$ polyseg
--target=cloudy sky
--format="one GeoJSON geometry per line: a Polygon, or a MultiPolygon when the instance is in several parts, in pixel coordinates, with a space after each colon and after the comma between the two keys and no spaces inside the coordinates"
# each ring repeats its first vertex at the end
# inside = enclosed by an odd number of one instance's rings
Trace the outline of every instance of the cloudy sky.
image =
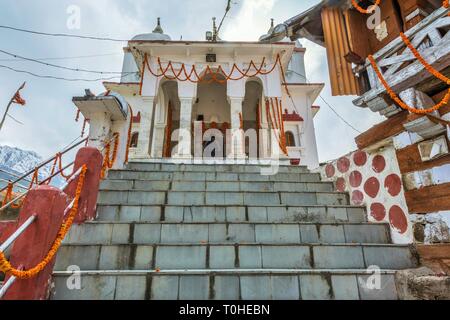
{"type": "MultiPolygon", "coordinates": [[[[205,31],[211,29],[211,16],[222,17],[227,0],[34,0],[0,0],[0,25],[53,33],[62,33],[128,39],[137,34],[153,31],[157,17],[161,17],[164,31],[175,40],[203,40],[205,31]],[[71,6],[80,7],[81,19],[80,29],[69,29],[67,25],[71,6]]],[[[25,107],[15,105],[10,113],[20,124],[9,118],[0,134],[0,145],[8,145],[35,151],[45,157],[52,155],[75,139],[81,133],[81,123],[74,122],[76,110],[71,101],[73,96],[83,95],[86,87],[98,94],[104,91],[101,82],[73,82],[39,78],[5,69],[4,66],[39,74],[70,78],[94,79],[99,75],[57,69],[21,60],[0,53],[0,113],[4,109],[10,97],[22,82],[26,81],[27,85],[22,95],[28,101],[25,107]]],[[[35,59],[53,58],[45,62],[71,67],[108,71],[120,71],[122,66],[122,48],[126,43],[40,36],[0,28],[0,50],[35,59]]],[[[278,24],[314,5],[320,0],[233,0],[232,8],[221,33],[222,40],[242,40],[253,41],[266,32],[273,17],[278,24]]],[[[354,97],[331,97],[325,49],[302,39],[302,43],[307,49],[306,58],[307,76],[311,82],[326,82],[326,88],[321,96],[349,122],[359,130],[364,131],[382,119],[379,115],[353,106],[351,102],[354,97]]],[[[358,134],[339,119],[319,97],[316,103],[322,107],[315,120],[320,161],[330,160],[355,149],[354,138],[358,134]]]]}

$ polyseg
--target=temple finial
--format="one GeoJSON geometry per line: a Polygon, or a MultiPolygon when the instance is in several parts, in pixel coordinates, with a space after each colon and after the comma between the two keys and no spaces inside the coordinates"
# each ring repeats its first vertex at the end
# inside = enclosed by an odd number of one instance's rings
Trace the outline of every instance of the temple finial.
{"type": "Polygon", "coordinates": [[[157,25],[155,29],[154,28],[153,33],[158,33],[162,34],[164,33],[162,28],[161,25],[160,21],[160,17],[158,17],[157,20],[157,25]]]}

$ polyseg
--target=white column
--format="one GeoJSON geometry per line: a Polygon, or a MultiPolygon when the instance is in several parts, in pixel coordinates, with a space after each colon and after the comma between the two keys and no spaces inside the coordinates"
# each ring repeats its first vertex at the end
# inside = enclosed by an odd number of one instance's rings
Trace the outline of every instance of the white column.
{"type": "Polygon", "coordinates": [[[192,110],[194,99],[192,98],[180,98],[180,124],[178,142],[178,147],[177,158],[188,159],[192,158],[191,150],[192,140],[191,132],[192,122],[192,110]]]}
{"type": "Polygon", "coordinates": [[[139,136],[137,150],[135,155],[139,158],[150,158],[150,140],[152,117],[155,97],[143,97],[143,105],[140,109],[141,115],[141,120],[139,128],[139,136]]]}
{"type": "Polygon", "coordinates": [[[241,159],[245,158],[244,143],[244,136],[243,131],[241,128],[241,120],[240,113],[242,116],[242,109],[243,97],[230,97],[231,121],[231,131],[232,137],[231,135],[232,142],[231,146],[232,150],[229,156],[233,158],[241,159]]]}
{"type": "Polygon", "coordinates": [[[103,112],[99,112],[95,113],[84,115],[89,117],[89,130],[88,145],[99,149],[103,149],[105,141],[109,138],[112,122],[111,124],[110,114],[103,112]]]}

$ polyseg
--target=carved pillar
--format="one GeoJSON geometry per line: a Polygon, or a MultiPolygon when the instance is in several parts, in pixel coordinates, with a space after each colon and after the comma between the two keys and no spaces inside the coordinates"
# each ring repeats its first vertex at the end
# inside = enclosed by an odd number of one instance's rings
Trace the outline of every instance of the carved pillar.
{"type": "Polygon", "coordinates": [[[192,158],[191,150],[192,140],[191,130],[192,126],[192,110],[194,99],[192,98],[180,98],[180,125],[178,143],[178,151],[176,157],[179,158],[188,159],[192,158]]]}
{"type": "Polygon", "coordinates": [[[244,136],[243,131],[241,127],[242,105],[244,98],[242,97],[230,97],[231,121],[231,151],[229,155],[230,157],[235,158],[241,159],[245,158],[244,145],[244,136]]]}
{"type": "Polygon", "coordinates": [[[136,153],[137,157],[142,158],[142,157],[147,158],[150,156],[150,140],[152,117],[152,113],[154,105],[155,97],[143,97],[143,107],[139,110],[141,113],[141,120],[139,128],[139,137],[137,149],[136,153]]]}

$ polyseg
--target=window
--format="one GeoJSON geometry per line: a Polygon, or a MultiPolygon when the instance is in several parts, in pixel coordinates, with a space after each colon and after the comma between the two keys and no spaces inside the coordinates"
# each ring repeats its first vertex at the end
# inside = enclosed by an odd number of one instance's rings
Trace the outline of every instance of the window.
{"type": "Polygon", "coordinates": [[[130,147],[132,148],[136,148],[138,144],[139,133],[138,132],[134,132],[132,135],[130,143],[130,147]]]}
{"type": "Polygon", "coordinates": [[[296,146],[295,141],[295,139],[293,133],[291,131],[287,131],[285,134],[286,138],[286,146],[289,147],[294,147],[296,146]]]}

